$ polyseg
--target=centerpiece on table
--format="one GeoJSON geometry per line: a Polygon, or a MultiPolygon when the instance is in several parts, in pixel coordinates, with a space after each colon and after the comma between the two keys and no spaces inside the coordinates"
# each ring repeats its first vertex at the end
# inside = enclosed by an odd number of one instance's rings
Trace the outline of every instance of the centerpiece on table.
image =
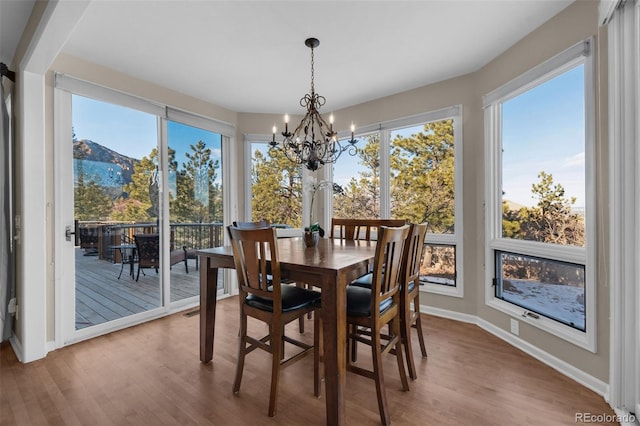
{"type": "Polygon", "coordinates": [[[324,231],[318,222],[314,222],[313,217],[313,208],[316,195],[322,189],[333,186],[333,183],[328,181],[323,181],[317,182],[316,177],[310,177],[305,188],[311,193],[311,200],[309,214],[309,226],[304,228],[303,239],[306,247],[313,247],[317,245],[320,238],[324,236],[324,231]]]}

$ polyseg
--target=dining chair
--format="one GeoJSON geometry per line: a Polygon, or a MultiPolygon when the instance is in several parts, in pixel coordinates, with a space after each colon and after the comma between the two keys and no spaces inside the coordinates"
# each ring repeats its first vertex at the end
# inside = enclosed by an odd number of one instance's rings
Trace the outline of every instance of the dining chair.
{"type": "MultiPolygon", "coordinates": [[[[419,292],[419,284],[420,266],[424,245],[425,236],[427,231],[427,223],[411,225],[405,244],[401,270],[400,303],[401,330],[403,345],[410,377],[415,380],[417,375],[411,344],[411,328],[416,328],[422,356],[426,358],[427,354],[421,322],[419,292]],[[413,303],[413,310],[410,308],[413,303]]],[[[353,281],[351,285],[367,288],[371,288],[373,274],[369,273],[353,281]]],[[[355,351],[352,347],[352,360],[356,359],[355,351]]]]}
{"type": "Polygon", "coordinates": [[[312,346],[285,335],[285,325],[297,319],[306,313],[319,309],[320,293],[290,285],[282,285],[275,228],[244,229],[231,226],[228,229],[233,248],[235,266],[238,277],[240,314],[240,339],[236,374],[233,387],[234,395],[239,392],[246,355],[259,347],[272,354],[271,382],[268,415],[272,418],[276,412],[279,377],[280,369],[290,365],[312,352],[316,346],[312,346]],[[264,322],[269,326],[269,332],[266,336],[259,338],[248,335],[247,324],[248,316],[264,322]],[[284,358],[283,350],[285,341],[302,349],[288,359],[284,358]],[[270,279],[266,276],[269,271],[270,279]]]}
{"type": "Polygon", "coordinates": [[[353,364],[352,358],[347,356],[347,370],[375,380],[378,405],[382,424],[386,425],[390,424],[390,420],[382,369],[382,355],[394,349],[403,390],[409,390],[402,354],[402,336],[400,320],[400,290],[402,262],[406,238],[409,232],[409,224],[398,227],[380,226],[373,267],[371,288],[367,288],[353,285],[347,287],[347,354],[350,346],[358,342],[365,343],[371,347],[373,363],[373,370],[368,370],[353,364]],[[383,334],[382,329],[385,325],[389,327],[389,334],[383,334]]]}
{"type": "Polygon", "coordinates": [[[414,361],[411,340],[411,328],[415,328],[417,332],[421,353],[423,358],[427,358],[427,353],[425,345],[420,312],[419,288],[420,284],[420,269],[425,237],[427,230],[427,223],[412,224],[405,245],[405,250],[401,273],[402,284],[401,285],[401,330],[407,365],[409,371],[409,375],[413,380],[417,379],[417,374],[414,361]],[[411,306],[413,303],[413,311],[411,306]]]}
{"type": "MultiPolygon", "coordinates": [[[[233,226],[243,229],[252,229],[267,228],[271,226],[269,221],[266,219],[262,219],[258,221],[243,222],[241,221],[233,221],[233,226]]],[[[304,314],[299,319],[299,329],[300,333],[304,333],[305,331],[304,314]]],[[[292,284],[293,282],[288,279],[281,278],[281,284],[292,284]]],[[[297,287],[305,288],[309,288],[309,286],[303,283],[295,283],[297,287]]],[[[309,320],[311,317],[311,313],[309,313],[309,320]]],[[[270,279],[270,275],[268,275],[268,279],[270,279]]]]}
{"type": "Polygon", "coordinates": [[[375,240],[380,226],[397,227],[403,226],[407,221],[403,219],[356,219],[332,218],[330,238],[349,240],[361,240],[370,241],[375,240]]]}

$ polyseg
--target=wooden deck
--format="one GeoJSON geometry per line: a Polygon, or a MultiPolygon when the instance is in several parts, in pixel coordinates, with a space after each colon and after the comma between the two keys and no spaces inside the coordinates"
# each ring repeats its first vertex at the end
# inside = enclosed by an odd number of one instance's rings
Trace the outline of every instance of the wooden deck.
{"type": "MultiPolygon", "coordinates": [[[[99,259],[98,256],[85,256],[84,249],[76,248],[76,329],[80,329],[160,307],[162,295],[159,276],[153,269],[143,269],[145,275],[141,272],[138,282],[129,273],[130,265],[126,264],[119,280],[118,276],[122,264],[99,259]]],[[[171,302],[199,295],[199,273],[196,269],[195,259],[188,259],[189,273],[186,273],[184,263],[180,263],[172,266],[170,279],[171,295],[171,302]]],[[[137,274],[137,263],[134,268],[134,275],[137,274]]]]}

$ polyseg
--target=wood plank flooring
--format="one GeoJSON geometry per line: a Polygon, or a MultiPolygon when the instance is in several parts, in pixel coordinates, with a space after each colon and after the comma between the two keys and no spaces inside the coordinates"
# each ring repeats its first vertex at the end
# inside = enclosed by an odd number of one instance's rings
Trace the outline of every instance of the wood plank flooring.
{"type": "MultiPolygon", "coordinates": [[[[76,329],[80,329],[156,308],[161,305],[161,293],[159,277],[153,269],[143,269],[145,275],[141,271],[138,282],[129,273],[131,265],[125,264],[121,277],[117,278],[121,268],[121,264],[115,264],[105,260],[101,260],[96,256],[84,256],[84,250],[77,248],[75,257],[76,263],[76,329]]],[[[194,296],[199,295],[199,273],[195,267],[195,259],[189,259],[189,273],[187,274],[183,263],[173,265],[170,271],[171,302],[194,296]]],[[[134,277],[137,273],[137,263],[134,269],[134,277]]]]}
{"type": "MultiPolygon", "coordinates": [[[[232,392],[237,350],[237,297],[218,301],[216,337],[213,362],[206,365],[199,363],[198,315],[177,314],[69,346],[49,353],[45,359],[26,364],[19,363],[7,343],[0,347],[0,425],[231,425],[325,425],[324,398],[313,398],[313,361],[311,356],[285,369],[281,376],[278,409],[275,419],[267,416],[270,362],[269,354],[259,350],[248,355],[240,393],[234,396],[232,392]]],[[[603,398],[474,325],[424,315],[423,320],[429,358],[417,358],[418,379],[409,383],[411,391],[402,393],[394,356],[385,356],[383,365],[393,425],[575,425],[576,413],[614,414],[603,398]]],[[[347,425],[378,425],[379,419],[373,380],[348,373],[346,392],[347,425]]],[[[364,345],[359,345],[358,364],[370,365],[371,359],[364,345]]],[[[309,320],[303,338],[312,343],[312,324],[309,320]]],[[[298,334],[295,321],[287,330],[287,334],[298,334]]],[[[262,331],[263,325],[251,322],[251,329],[262,331]]],[[[419,354],[417,338],[413,331],[414,347],[419,354]]]]}

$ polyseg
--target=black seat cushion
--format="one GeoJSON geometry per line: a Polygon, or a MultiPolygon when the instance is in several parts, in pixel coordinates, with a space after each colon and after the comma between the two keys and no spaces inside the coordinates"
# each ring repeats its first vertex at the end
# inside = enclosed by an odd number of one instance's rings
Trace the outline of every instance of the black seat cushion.
{"type": "MultiPolygon", "coordinates": [[[[372,284],[372,279],[373,273],[368,273],[354,280],[349,285],[356,286],[370,289],[372,284]]],[[[415,288],[415,284],[414,280],[409,282],[408,291],[411,292],[415,288]]]]}
{"type": "Polygon", "coordinates": [[[351,282],[351,285],[353,285],[370,289],[372,284],[372,279],[373,273],[368,273],[364,275],[351,282]]]}
{"type": "MultiPolygon", "coordinates": [[[[312,304],[319,300],[321,297],[321,293],[289,285],[281,285],[281,292],[283,312],[287,312],[302,308],[312,304]]],[[[273,312],[273,302],[271,299],[267,299],[250,294],[246,297],[246,303],[251,306],[266,311],[273,312]]]]}
{"type": "MultiPolygon", "coordinates": [[[[355,286],[347,286],[347,316],[371,316],[370,308],[372,295],[371,290],[363,287],[355,286]]],[[[392,298],[388,298],[380,303],[380,312],[383,312],[392,305],[393,301],[392,298]]]]}

